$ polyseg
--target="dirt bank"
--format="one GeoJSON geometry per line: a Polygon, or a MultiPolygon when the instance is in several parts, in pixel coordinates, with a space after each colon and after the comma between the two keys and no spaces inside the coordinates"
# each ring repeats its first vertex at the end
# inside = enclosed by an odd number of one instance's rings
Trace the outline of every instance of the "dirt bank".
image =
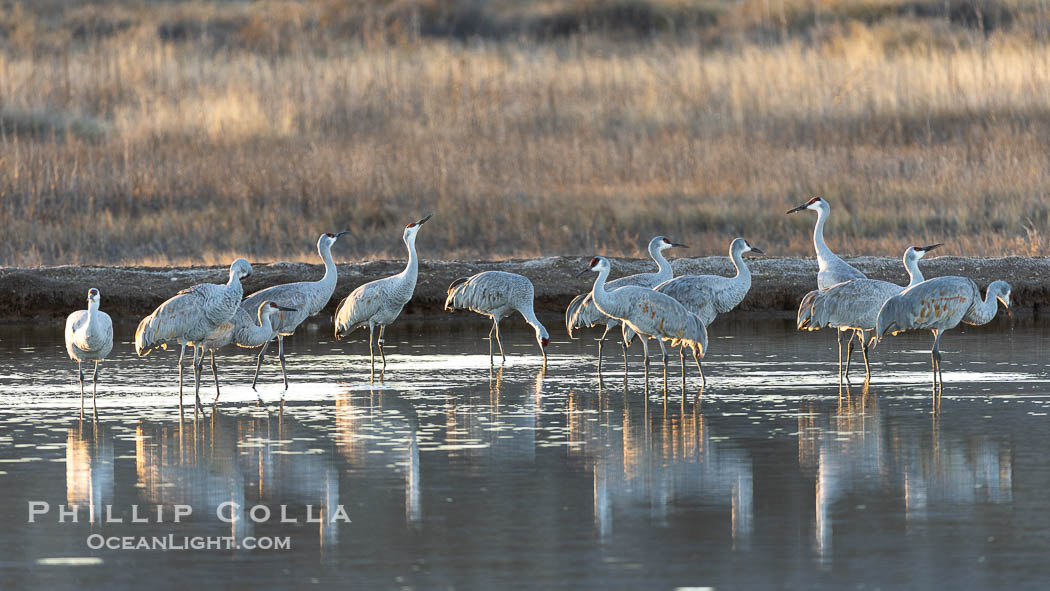
{"type": "MultiPolygon", "coordinates": [[[[0,268],[0,321],[46,320],[63,317],[71,311],[83,307],[87,288],[96,287],[104,294],[102,307],[112,315],[139,318],[182,288],[198,283],[226,281],[226,267],[175,268],[58,266],[53,268],[0,268]]],[[[491,262],[423,261],[415,296],[405,311],[409,314],[440,314],[448,284],[455,278],[493,269],[521,273],[534,281],[539,309],[552,312],[563,310],[573,296],[589,289],[592,276],[573,277],[586,265],[586,257],[547,257],[538,259],[491,262]]],[[[1050,258],[993,258],[939,257],[921,262],[926,276],[959,275],[970,277],[982,286],[995,279],[1005,279],[1012,284],[1016,312],[1037,314],[1050,304],[1050,258]]],[[[813,259],[763,257],[752,260],[753,286],[736,315],[765,314],[785,316],[793,314],[801,297],[815,286],[817,266],[813,259]]],[[[279,283],[321,278],[323,266],[298,263],[254,264],[255,273],[245,281],[246,293],[279,283]]],[[[340,265],[339,283],[328,309],[331,314],[340,299],[361,283],[401,271],[403,261],[375,261],[340,265]]],[[[849,261],[871,277],[903,283],[907,276],[899,259],[860,257],[849,261]]],[[[676,274],[731,274],[732,268],[726,256],[674,259],[673,264],[676,274]]],[[[651,260],[617,259],[614,263],[614,276],[651,270],[651,260]]]]}

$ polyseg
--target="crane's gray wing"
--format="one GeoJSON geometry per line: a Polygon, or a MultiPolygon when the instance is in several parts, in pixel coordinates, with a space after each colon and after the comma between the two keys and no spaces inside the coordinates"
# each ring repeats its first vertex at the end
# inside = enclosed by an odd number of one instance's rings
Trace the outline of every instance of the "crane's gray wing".
{"type": "Polygon", "coordinates": [[[359,327],[363,326],[383,308],[383,292],[381,280],[364,284],[355,289],[338,304],[334,317],[335,329],[335,338],[340,339],[359,327]]]}
{"type": "Polygon", "coordinates": [[[976,284],[970,279],[954,276],[946,276],[925,281],[904,290],[898,295],[887,300],[880,311],[878,322],[880,327],[895,324],[893,333],[911,329],[949,329],[955,327],[970,311],[976,299],[980,297],[976,284]]]}
{"type": "Polygon", "coordinates": [[[866,275],[840,258],[836,256],[828,261],[825,270],[818,272],[818,289],[825,289],[837,284],[857,279],[867,279],[866,275]]]}
{"type": "Polygon", "coordinates": [[[478,274],[450,286],[446,307],[451,303],[452,308],[461,308],[485,314],[490,314],[496,311],[514,305],[511,300],[512,294],[528,295],[531,300],[532,288],[531,282],[523,277],[501,272],[488,272],[478,274]]]}
{"type": "Polygon", "coordinates": [[[566,312],[566,320],[567,328],[571,327],[568,331],[572,338],[574,330],[583,327],[592,327],[598,324],[604,324],[613,327],[620,323],[618,320],[608,317],[600,311],[594,303],[591,292],[586,294],[582,294],[573,300],[566,312]]]}
{"type": "Polygon", "coordinates": [[[807,293],[801,301],[798,309],[796,325],[799,330],[819,330],[820,326],[812,325],[812,317],[814,301],[819,294],[821,290],[814,290],[807,293]]]}
{"type": "Polygon", "coordinates": [[[161,304],[153,313],[142,320],[136,330],[135,339],[136,353],[143,357],[157,347],[164,348],[168,342],[177,340],[186,330],[200,323],[203,318],[208,290],[190,288],[183,291],[161,304]]]}
{"type": "Polygon", "coordinates": [[[87,318],[88,311],[84,310],[78,310],[68,315],[64,332],[64,338],[66,349],[70,359],[77,360],[76,352],[79,347],[77,341],[78,337],[75,332],[87,318]]]}
{"type": "Polygon", "coordinates": [[[731,311],[748,292],[742,284],[738,290],[726,277],[710,275],[685,275],[667,281],[657,286],[656,290],[672,297],[684,305],[692,312],[698,315],[705,324],[710,324],[719,313],[725,313],[731,311]],[[738,296],[737,291],[743,292],[738,296]]]}
{"type": "Polygon", "coordinates": [[[311,306],[313,302],[310,291],[316,287],[315,282],[297,282],[273,286],[254,293],[241,302],[240,308],[247,312],[252,324],[257,326],[257,315],[260,305],[266,301],[271,301],[280,306],[294,309],[294,311],[281,310],[271,317],[272,324],[280,333],[287,336],[311,314],[311,306]]]}
{"type": "MultiPolygon", "coordinates": [[[[814,330],[825,327],[848,328],[867,330],[875,329],[879,312],[885,302],[891,297],[903,291],[904,287],[888,282],[869,279],[857,279],[834,285],[826,289],[818,291],[812,298],[808,321],[804,327],[810,330],[814,330]]],[[[800,305],[799,322],[802,322],[803,310],[800,305]]],[[[803,305],[808,301],[804,298],[803,305]]]]}

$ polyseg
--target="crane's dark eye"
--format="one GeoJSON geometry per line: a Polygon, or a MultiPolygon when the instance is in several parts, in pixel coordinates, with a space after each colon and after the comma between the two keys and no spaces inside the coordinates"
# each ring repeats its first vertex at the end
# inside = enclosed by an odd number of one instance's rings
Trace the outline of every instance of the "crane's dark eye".
{"type": "Polygon", "coordinates": [[[415,222],[414,222],[406,225],[406,229],[411,228],[417,225],[416,224],[415,222]]]}
{"type": "Polygon", "coordinates": [[[590,262],[589,266],[593,268],[595,266],[599,263],[600,259],[597,257],[593,257],[590,262]]]}
{"type": "Polygon", "coordinates": [[[334,234],[330,233],[326,233],[325,235],[330,238],[334,238],[334,234]]]}

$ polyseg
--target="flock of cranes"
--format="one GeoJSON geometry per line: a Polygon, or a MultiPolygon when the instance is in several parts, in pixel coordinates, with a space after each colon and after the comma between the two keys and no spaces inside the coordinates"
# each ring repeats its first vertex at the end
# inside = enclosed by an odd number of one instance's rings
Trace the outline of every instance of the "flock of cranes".
{"type": "MultiPolygon", "coordinates": [[[[796,316],[798,329],[832,328],[838,336],[839,378],[847,377],[855,340],[864,356],[866,380],[870,378],[869,350],[885,336],[913,329],[931,330],[935,339],[931,351],[935,395],[942,388],[940,340],[944,332],[962,323],[981,325],[993,320],[1000,302],[1009,309],[1010,285],[1000,280],[990,284],[983,299],[974,281],[957,275],[924,280],[917,261],[941,244],[909,247],[902,258],[911,280],[906,286],[871,279],[834,254],[824,241],[823,230],[831,209],[825,200],[816,197],[786,213],[810,210],[817,212],[813,240],[819,266],[817,289],[804,296],[796,316]],[[848,333],[846,359],[843,370],[842,335],[848,333]]],[[[751,288],[751,275],[744,254],[765,254],[742,237],[733,240],[728,253],[736,270],[735,276],[687,275],[676,277],[662,251],[685,246],[660,235],[652,239],[647,248],[658,270],[607,281],[612,270],[610,260],[596,255],[578,276],[590,271],[597,274],[592,290],[573,299],[565,312],[565,326],[571,338],[583,327],[605,326],[598,342],[598,371],[601,376],[602,346],[610,332],[619,326],[626,370],[626,351],[635,336],[641,336],[646,374],[649,367],[648,340],[657,340],[667,372],[667,344],[679,349],[684,384],[686,349],[692,354],[704,385],[706,381],[701,361],[708,349],[707,325],[739,304],[751,288]]],[[[316,247],[326,269],[322,279],[277,285],[244,297],[241,280],[252,274],[252,267],[244,258],[233,261],[226,284],[200,284],[178,292],[140,322],[133,341],[139,357],[169,345],[179,345],[179,388],[181,408],[184,359],[187,345],[193,350],[195,398],[198,402],[205,353],[210,353],[217,400],[220,393],[214,352],[228,344],[259,349],[252,389],[256,387],[262,360],[271,342],[276,338],[284,385],[288,388],[283,340],[307,319],[325,308],[334,294],[338,272],[330,249],[345,232],[321,234],[316,247]]],[[[384,332],[413,296],[418,276],[417,235],[431,214],[406,226],[402,236],[408,251],[408,263],[400,274],[363,284],[339,302],[334,318],[336,339],[343,339],[359,328],[368,328],[371,370],[375,376],[375,343],[385,372],[384,332]]],[[[492,318],[489,347],[490,363],[494,363],[493,337],[505,362],[499,321],[517,311],[533,329],[546,366],[550,335],[533,312],[534,286],[522,275],[499,271],[487,271],[451,283],[445,304],[446,310],[466,309],[492,318]]],[[[65,338],[68,355],[77,362],[83,409],[84,389],[83,361],[94,361],[93,400],[100,363],[114,347],[111,317],[99,310],[100,291],[90,288],[87,309],[74,312],[66,319],[65,338]]]]}

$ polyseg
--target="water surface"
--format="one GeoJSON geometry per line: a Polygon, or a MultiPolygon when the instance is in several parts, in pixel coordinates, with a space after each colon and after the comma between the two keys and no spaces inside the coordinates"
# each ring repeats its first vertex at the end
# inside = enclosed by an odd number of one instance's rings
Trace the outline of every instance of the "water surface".
{"type": "Polygon", "coordinates": [[[288,589],[317,585],[371,588],[755,588],[1046,587],[1050,536],[1047,414],[1050,394],[1044,355],[1049,325],[1031,322],[949,332],[943,341],[945,391],[937,413],[930,396],[928,334],[894,338],[878,346],[872,387],[839,388],[834,368],[834,339],[831,333],[798,333],[786,322],[719,322],[712,326],[707,389],[690,366],[684,395],[675,357],[665,389],[658,359],[647,385],[640,374],[640,347],[632,351],[633,372],[624,383],[618,344],[607,347],[604,382],[595,377],[593,333],[571,343],[555,332],[548,369],[542,372],[533,337],[517,323],[503,331],[509,362],[500,370],[490,370],[485,323],[401,321],[387,332],[388,371],[383,382],[369,383],[366,342],[332,343],[326,324],[304,328],[287,343],[292,386],[284,395],[275,358],[264,365],[258,396],[249,387],[254,358],[232,348],[218,357],[222,392],[218,404],[206,363],[203,410],[193,413],[191,387],[180,419],[174,350],[136,359],[128,342],[134,326],[117,327],[122,341],[101,371],[96,417],[79,418],[79,391],[61,345],[61,326],[0,326],[0,571],[4,588],[130,588],[205,585],[288,589]],[[92,536],[288,537],[291,548],[280,550],[91,550],[86,539],[92,536]],[[80,506],[79,523],[59,523],[58,505],[80,506]],[[48,502],[52,511],[28,523],[29,502],[48,502]],[[103,516],[106,507],[125,522],[88,522],[88,510],[103,516]],[[215,515],[225,502],[241,507],[230,524],[215,515]],[[170,520],[176,506],[191,505],[193,515],[178,524],[170,520]],[[247,512],[259,504],[273,513],[256,524],[247,512]],[[149,523],[130,523],[133,506],[150,517],[149,523]],[[308,515],[331,518],[342,507],[348,519],[307,521],[308,515]],[[291,523],[279,522],[282,504],[291,523]]]}

